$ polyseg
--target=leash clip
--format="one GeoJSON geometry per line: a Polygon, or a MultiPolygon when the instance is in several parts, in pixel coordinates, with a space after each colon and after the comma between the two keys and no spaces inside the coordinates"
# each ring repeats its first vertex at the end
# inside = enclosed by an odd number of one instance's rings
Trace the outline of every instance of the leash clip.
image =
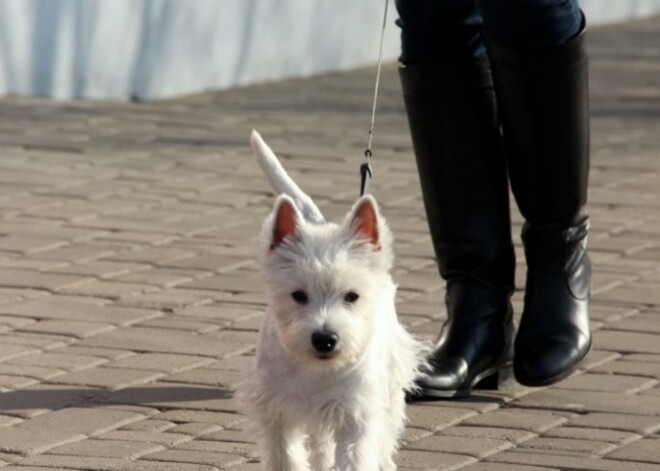
{"type": "Polygon", "coordinates": [[[372,177],[372,173],[371,168],[369,162],[364,162],[366,163],[361,164],[360,169],[361,180],[360,191],[360,197],[365,195],[368,191],[369,186],[369,182],[372,177]]]}

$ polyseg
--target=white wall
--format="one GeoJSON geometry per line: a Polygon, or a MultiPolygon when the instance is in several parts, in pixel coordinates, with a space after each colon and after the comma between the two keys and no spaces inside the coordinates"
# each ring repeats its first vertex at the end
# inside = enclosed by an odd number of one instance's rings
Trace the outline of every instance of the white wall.
{"type": "MultiPolygon", "coordinates": [[[[384,0],[0,0],[0,94],[41,95],[62,98],[74,97],[124,99],[132,97],[160,98],[295,76],[303,76],[330,70],[345,69],[374,62],[377,54],[384,0]]],[[[591,24],[660,12],[660,0],[582,0],[591,24]]],[[[392,0],[384,53],[388,60],[396,58],[399,46],[398,30],[393,24],[396,14],[392,0]]]]}

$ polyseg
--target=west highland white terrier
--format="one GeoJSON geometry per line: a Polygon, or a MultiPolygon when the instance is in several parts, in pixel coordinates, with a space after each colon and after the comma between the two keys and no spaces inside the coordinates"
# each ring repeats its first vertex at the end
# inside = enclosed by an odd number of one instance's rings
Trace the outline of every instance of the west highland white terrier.
{"type": "Polygon", "coordinates": [[[389,272],[393,262],[391,233],[371,196],[360,197],[340,225],[325,221],[317,206],[290,178],[257,132],[252,131],[251,147],[278,198],[272,212],[263,225],[260,240],[260,265],[267,288],[268,306],[259,332],[255,362],[238,388],[237,397],[243,405],[259,447],[263,469],[270,471],[388,471],[397,469],[393,460],[405,423],[405,394],[414,389],[426,347],[410,335],[398,321],[395,309],[395,286],[389,272]]]}

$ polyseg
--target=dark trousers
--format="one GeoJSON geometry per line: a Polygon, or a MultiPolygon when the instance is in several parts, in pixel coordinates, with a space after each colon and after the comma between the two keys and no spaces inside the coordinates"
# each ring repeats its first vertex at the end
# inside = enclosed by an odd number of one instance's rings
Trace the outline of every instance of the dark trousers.
{"type": "Polygon", "coordinates": [[[399,16],[397,23],[401,28],[402,50],[400,61],[404,64],[439,62],[485,58],[486,50],[483,39],[483,33],[491,40],[518,48],[538,48],[562,45],[580,31],[582,16],[576,0],[395,0],[399,16]]]}

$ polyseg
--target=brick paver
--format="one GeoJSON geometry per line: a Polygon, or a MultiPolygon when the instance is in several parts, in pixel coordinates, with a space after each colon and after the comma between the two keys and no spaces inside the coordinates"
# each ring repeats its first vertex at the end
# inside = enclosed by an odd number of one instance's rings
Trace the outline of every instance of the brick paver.
{"type": "MultiPolygon", "coordinates": [[[[367,69],[152,103],[64,102],[24,98],[0,99],[0,469],[11,471],[176,471],[257,470],[256,457],[230,391],[254,346],[264,301],[255,258],[258,230],[273,201],[246,143],[252,126],[260,130],[302,186],[316,199],[328,217],[342,216],[359,190],[357,170],[366,140],[374,69],[367,69]]],[[[409,406],[410,423],[399,458],[400,470],[531,471],[660,471],[660,86],[660,18],[595,29],[590,33],[593,127],[591,197],[595,348],[582,369],[573,377],[550,388],[480,392],[469,399],[409,406]]],[[[443,289],[434,265],[395,67],[385,67],[376,131],[373,191],[396,236],[395,278],[399,285],[399,314],[412,332],[433,338],[444,316],[443,289]]],[[[520,313],[522,295],[518,291],[513,302],[520,313]]],[[[518,285],[524,282],[524,266],[519,264],[518,285]]],[[[522,220],[514,213],[515,232],[522,220]]]]}

